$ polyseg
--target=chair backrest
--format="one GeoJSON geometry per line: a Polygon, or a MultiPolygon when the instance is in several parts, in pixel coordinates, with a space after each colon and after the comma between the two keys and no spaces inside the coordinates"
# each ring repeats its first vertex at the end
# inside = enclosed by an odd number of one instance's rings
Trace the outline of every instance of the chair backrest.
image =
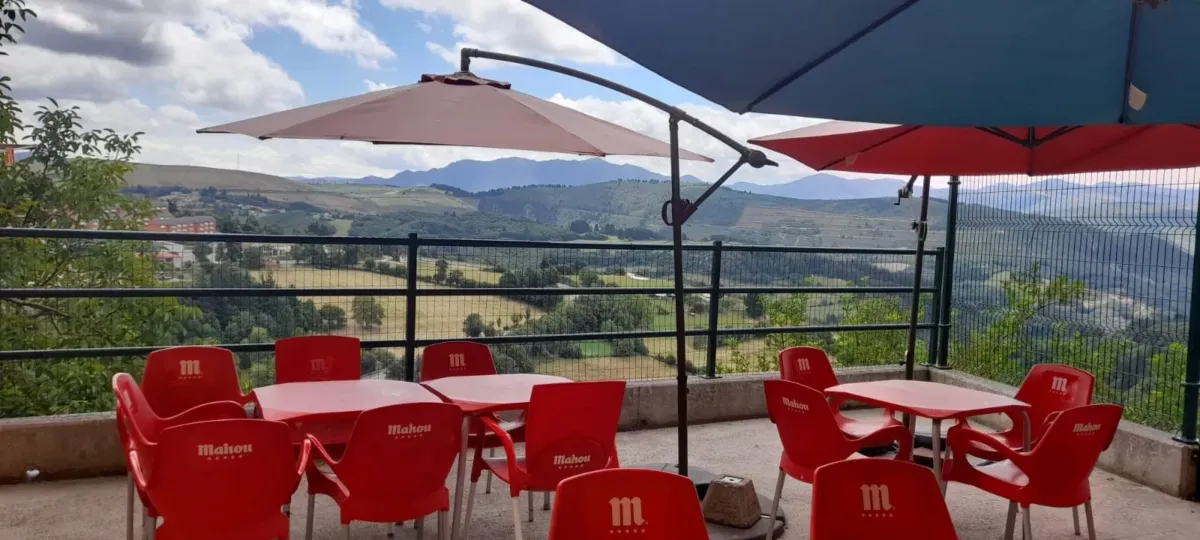
{"type": "Polygon", "coordinates": [[[420,367],[420,381],[425,382],[447,377],[474,375],[490,375],[497,374],[490,348],[486,345],[469,341],[447,341],[427,346],[422,353],[420,367]]]}
{"type": "Polygon", "coordinates": [[[537,385],[533,388],[526,417],[526,469],[530,476],[529,485],[534,486],[547,486],[550,490],[563,479],[582,473],[605,468],[615,452],[614,443],[624,398],[625,381],[600,381],[558,383],[537,385]]]}
{"type": "Polygon", "coordinates": [[[1021,465],[1029,480],[1026,488],[1036,492],[1035,501],[1054,501],[1063,498],[1070,499],[1086,483],[1102,452],[1107,449],[1114,439],[1124,409],[1118,405],[1098,404],[1078,407],[1063,411],[1050,425],[1031,451],[1028,465],[1021,465]]]}
{"type": "Polygon", "coordinates": [[[894,460],[862,459],[841,461],[823,466],[816,471],[811,503],[810,539],[815,540],[857,540],[871,538],[919,538],[931,540],[954,540],[958,538],[943,497],[933,473],[928,469],[910,462],[894,460]]]}
{"type": "Polygon", "coordinates": [[[380,504],[403,505],[404,500],[421,500],[445,486],[446,479],[461,448],[462,413],[457,405],[442,403],[415,403],[388,406],[367,410],[359,415],[341,459],[337,464],[335,473],[351,494],[347,504],[373,505],[380,504]]]}
{"type": "Polygon", "coordinates": [[[1031,369],[1017,392],[1016,399],[1032,405],[1029,411],[1033,440],[1038,439],[1044,431],[1046,419],[1050,414],[1072,408],[1091,404],[1094,388],[1094,376],[1086,371],[1069,366],[1057,364],[1038,364],[1031,369]]]}
{"type": "Polygon", "coordinates": [[[164,430],[159,443],[158,456],[149,476],[147,492],[165,523],[175,530],[213,531],[216,526],[224,534],[234,535],[239,531],[281,516],[281,505],[288,503],[300,480],[289,427],[281,422],[251,419],[206,421],[181,425],[164,430]]]}
{"type": "Polygon", "coordinates": [[[276,383],[342,380],[356,380],[361,378],[361,350],[359,338],[345,336],[315,335],[287,338],[276,341],[275,345],[276,383]]]}
{"type": "Polygon", "coordinates": [[[138,385],[131,375],[127,373],[116,373],[112,379],[112,388],[116,401],[116,407],[118,420],[117,425],[123,447],[127,449],[132,448],[133,435],[132,430],[136,430],[147,442],[154,442],[158,439],[161,419],[152,408],[138,385]]]}
{"type": "Polygon", "coordinates": [[[834,413],[822,392],[795,382],[783,380],[765,380],[764,387],[769,417],[776,426],[787,459],[805,469],[814,470],[820,466],[847,458],[855,451],[838,426],[834,413]]]}
{"type": "Polygon", "coordinates": [[[179,346],[151,352],[147,359],[141,386],[146,399],[157,415],[164,417],[173,416],[201,404],[219,401],[246,402],[241,390],[233,353],[227,349],[207,346],[179,346]]]}
{"type": "Polygon", "coordinates": [[[840,384],[827,354],[819,348],[803,346],[789,347],[779,352],[780,375],[783,380],[792,381],[823,392],[828,388],[840,384]]]}
{"type": "Polygon", "coordinates": [[[609,469],[582,474],[563,481],[557,488],[549,535],[549,540],[589,540],[610,539],[618,536],[662,540],[707,540],[709,537],[695,485],[687,478],[679,475],[651,469],[609,469]]]}

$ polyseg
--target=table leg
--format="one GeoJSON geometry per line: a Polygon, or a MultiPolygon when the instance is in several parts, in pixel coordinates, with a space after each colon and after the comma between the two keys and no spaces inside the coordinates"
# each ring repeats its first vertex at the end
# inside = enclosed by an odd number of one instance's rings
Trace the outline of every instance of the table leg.
{"type": "Polygon", "coordinates": [[[933,472],[944,497],[945,494],[945,486],[942,476],[942,468],[943,464],[942,460],[941,437],[941,420],[937,419],[932,419],[931,441],[932,445],[933,472]]]}
{"type": "Polygon", "coordinates": [[[466,454],[468,450],[468,439],[469,433],[470,417],[464,417],[462,428],[462,439],[458,464],[453,510],[451,530],[450,536],[452,540],[458,540],[459,538],[462,498],[466,475],[468,474],[466,470],[466,454]]]}
{"type": "Polygon", "coordinates": [[[1023,417],[1023,451],[1028,452],[1031,448],[1031,420],[1028,411],[1022,409],[1021,413],[1023,417]]]}

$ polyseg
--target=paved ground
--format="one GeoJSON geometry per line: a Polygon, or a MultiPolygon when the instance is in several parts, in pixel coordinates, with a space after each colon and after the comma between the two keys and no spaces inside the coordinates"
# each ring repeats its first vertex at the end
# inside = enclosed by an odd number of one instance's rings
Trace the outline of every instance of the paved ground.
{"type": "MultiPolygon", "coordinates": [[[[0,487],[0,539],[79,540],[123,538],[124,477],[115,477],[0,487]]],[[[1099,470],[1092,478],[1099,539],[1171,539],[1200,538],[1200,504],[1181,501],[1099,470]]],[[[717,473],[730,473],[751,477],[762,494],[772,491],[780,448],[773,426],[765,420],[693,426],[691,433],[691,463],[717,473]]],[[[954,484],[949,487],[948,504],[963,540],[1001,538],[1008,503],[973,488],[954,484]]],[[[622,461],[627,464],[672,461],[676,451],[675,429],[622,433],[618,440],[622,461]]],[[[503,491],[482,496],[482,485],[471,533],[471,539],[512,539],[510,505],[503,491]]],[[[792,521],[785,539],[807,538],[810,487],[792,480],[784,488],[783,507],[792,521]]],[[[1032,514],[1036,539],[1072,539],[1070,510],[1035,508],[1032,514]]],[[[317,499],[317,539],[341,539],[336,510],[328,499],[317,499]]],[[[306,500],[303,485],[293,501],[293,538],[303,538],[306,500]]],[[[538,503],[533,524],[524,523],[525,538],[545,538],[549,515],[538,503]]],[[[354,539],[386,539],[384,524],[354,524],[354,539]]],[[[395,538],[416,538],[410,526],[399,532],[395,538]]],[[[425,538],[434,539],[433,519],[428,519],[425,538]]]]}

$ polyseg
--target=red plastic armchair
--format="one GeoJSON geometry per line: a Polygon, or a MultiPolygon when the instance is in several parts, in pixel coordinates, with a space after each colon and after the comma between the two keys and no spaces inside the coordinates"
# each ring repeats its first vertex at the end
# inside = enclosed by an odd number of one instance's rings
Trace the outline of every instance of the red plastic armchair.
{"type": "Polygon", "coordinates": [[[919,538],[923,540],[958,540],[955,528],[936,479],[929,469],[910,462],[874,459],[841,461],[817,468],[813,485],[810,528],[810,540],[859,540],[873,538],[919,538]]]}
{"type": "Polygon", "coordinates": [[[769,514],[768,529],[772,531],[785,479],[789,476],[806,483],[812,483],[816,469],[822,466],[855,457],[865,457],[856,453],[863,449],[883,446],[896,442],[900,447],[895,459],[905,461],[912,457],[912,434],[903,424],[884,427],[862,437],[851,437],[842,432],[823,393],[795,382],[783,380],[766,380],[764,386],[769,418],[776,425],[783,447],[773,506],[769,514]]]}
{"type": "MultiPolygon", "coordinates": [[[[127,458],[130,451],[139,450],[144,464],[153,463],[154,450],[163,430],[176,426],[198,421],[222,419],[244,419],[246,415],[242,404],[232,401],[222,401],[205,403],[169,417],[160,417],[151,406],[132,376],[127,373],[117,373],[112,380],[112,388],[116,401],[116,422],[120,441],[127,458]]],[[[132,464],[127,461],[128,477],[126,519],[126,539],[133,540],[134,493],[136,492],[143,505],[143,536],[147,536],[153,529],[159,514],[142,490],[136,489],[132,464]]]]}
{"type": "MultiPolygon", "coordinates": [[[[624,399],[625,381],[601,381],[546,384],[535,386],[531,394],[527,415],[525,456],[517,455],[513,441],[493,418],[481,417],[484,427],[500,440],[506,455],[501,458],[482,458],[482,449],[477,447],[472,472],[463,535],[465,539],[469,527],[476,487],[482,471],[489,470],[510,487],[516,540],[521,540],[519,497],[521,492],[553,492],[562,480],[590,471],[619,467],[615,443],[616,431],[624,399]]],[[[529,520],[532,521],[532,498],[530,498],[529,520]]]]}
{"type": "Polygon", "coordinates": [[[276,383],[342,380],[356,380],[361,378],[361,352],[360,339],[353,337],[325,335],[315,335],[281,339],[275,342],[275,351],[276,383]]]}
{"type": "Polygon", "coordinates": [[[147,359],[141,385],[147,401],[156,413],[162,416],[173,416],[198,405],[219,401],[231,401],[244,404],[249,401],[242,392],[233,353],[227,349],[207,346],[178,346],[152,352],[147,359]]]}
{"type": "Polygon", "coordinates": [[[289,427],[284,423],[254,419],[204,421],[164,429],[152,464],[143,463],[139,449],[129,452],[129,458],[138,488],[144,491],[164,518],[156,533],[159,540],[263,540],[289,537],[289,519],[280,509],[290,500],[308,463],[311,445],[306,440],[297,463],[293,452],[289,427]]]}
{"type": "Polygon", "coordinates": [[[552,515],[548,540],[605,540],[625,535],[658,540],[707,540],[709,535],[695,486],[687,477],[656,470],[644,469],[608,469],[583,474],[561,481],[556,492],[557,504],[552,515]]]}
{"type": "MultiPolygon", "coordinates": [[[[1124,410],[1118,405],[1087,405],[1063,411],[1050,421],[1042,437],[1030,452],[1022,452],[1010,449],[1004,441],[960,424],[949,430],[948,441],[953,457],[944,474],[944,479],[971,485],[1009,500],[1010,505],[1006,527],[1006,538],[1011,540],[1018,506],[1022,509],[1024,534],[1027,539],[1033,539],[1029,509],[1033,505],[1063,508],[1085,505],[1090,540],[1095,538],[1089,479],[1101,453],[1111,445],[1124,410]],[[982,446],[1003,457],[1004,461],[978,466],[973,465],[966,459],[982,446]]],[[[1079,533],[1078,518],[1074,530],[1079,533]]]]}
{"type": "MultiPolygon", "coordinates": [[[[1086,371],[1069,366],[1056,364],[1038,364],[1030,370],[1015,396],[1017,400],[1030,404],[1029,415],[1031,431],[1031,445],[1041,437],[1050,421],[1063,410],[1091,404],[1094,390],[1094,376],[1086,371]]],[[[1024,418],[1019,414],[1011,414],[1011,426],[1008,430],[992,435],[1011,449],[1020,450],[1024,448],[1023,440],[1024,418]]],[[[986,446],[976,445],[971,454],[993,462],[1005,459],[1001,454],[989,450],[986,446]]]]}
{"type": "MultiPolygon", "coordinates": [[[[462,376],[493,375],[497,373],[490,347],[483,344],[469,341],[447,341],[428,346],[422,351],[420,367],[420,382],[426,382],[447,377],[462,376]]],[[[477,420],[472,419],[469,429],[468,448],[474,448],[481,445],[477,439],[482,434],[482,446],[489,450],[489,457],[495,457],[495,449],[501,446],[499,439],[484,430],[477,420]]],[[[491,416],[516,444],[524,441],[525,416],[523,413],[511,420],[504,420],[498,415],[491,416]]],[[[491,493],[492,475],[488,473],[485,483],[485,493],[491,493]]],[[[544,508],[548,510],[549,502],[547,492],[544,508]]]]}
{"type": "Polygon", "coordinates": [[[312,538],[315,495],[320,494],[330,496],[339,505],[341,522],[348,538],[351,521],[390,523],[417,520],[419,528],[425,516],[437,512],[439,537],[445,533],[450,500],[446,480],[460,450],[461,440],[462,412],[456,405],[441,403],[417,403],[389,406],[365,411],[358,417],[341,459],[333,459],[315,437],[308,438],[317,456],[328,464],[332,474],[325,473],[310,462],[307,472],[309,498],[306,539],[312,538]]]}
{"type": "MultiPolygon", "coordinates": [[[[822,349],[804,346],[789,347],[779,352],[779,359],[781,378],[788,381],[795,382],[822,392],[839,383],[828,356],[822,349]]],[[[863,437],[881,428],[902,424],[893,417],[893,411],[885,410],[881,417],[869,419],[858,419],[845,416],[840,411],[841,399],[836,399],[829,405],[834,411],[839,428],[847,435],[853,437],[863,437]]]]}

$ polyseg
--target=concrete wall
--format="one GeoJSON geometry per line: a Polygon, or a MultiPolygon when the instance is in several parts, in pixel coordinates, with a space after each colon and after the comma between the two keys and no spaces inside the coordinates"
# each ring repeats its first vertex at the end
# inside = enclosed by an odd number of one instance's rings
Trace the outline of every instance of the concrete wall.
{"type": "Polygon", "coordinates": [[[41,472],[39,479],[52,479],[120,474],[124,474],[125,468],[113,412],[0,420],[0,484],[23,481],[27,470],[34,467],[41,472]]]}
{"type": "MultiPolygon", "coordinates": [[[[1192,498],[1196,495],[1197,461],[1194,455],[1196,447],[1182,444],[1173,440],[1171,434],[1128,421],[1122,421],[1111,448],[1101,455],[1099,464],[1101,468],[1162,492],[1181,498],[1192,498]]],[[[952,370],[931,370],[931,380],[944,383],[1011,396],[1015,395],[1017,388],[952,370]]],[[[1008,418],[998,414],[974,419],[987,426],[996,429],[1008,428],[1008,418]]]]}

